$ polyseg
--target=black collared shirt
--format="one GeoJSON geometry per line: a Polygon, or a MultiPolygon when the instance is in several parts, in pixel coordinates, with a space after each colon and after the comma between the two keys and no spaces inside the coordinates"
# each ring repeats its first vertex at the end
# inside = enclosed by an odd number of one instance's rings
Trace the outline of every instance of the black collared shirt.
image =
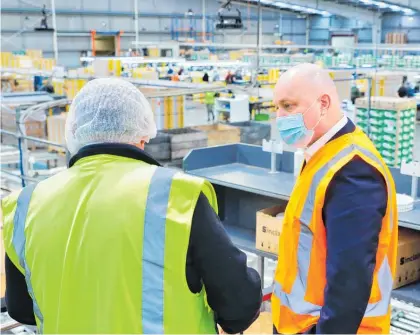
{"type": "MultiPolygon", "coordinates": [[[[248,328],[258,316],[262,298],[260,277],[257,271],[247,267],[247,259],[245,254],[233,245],[222,224],[205,196],[201,193],[194,212],[191,230],[189,247],[187,256],[186,277],[191,292],[198,293],[205,286],[208,302],[215,313],[216,321],[227,333],[238,333],[248,328]]],[[[32,301],[28,293],[24,277],[6,255],[6,301],[9,313],[15,320],[27,324],[35,324],[32,301]]],[[[127,157],[143,161],[149,164],[160,165],[157,161],[143,151],[131,145],[117,144],[96,144],[82,148],[69,162],[70,169],[80,158],[101,154],[107,154],[127,157]]]]}

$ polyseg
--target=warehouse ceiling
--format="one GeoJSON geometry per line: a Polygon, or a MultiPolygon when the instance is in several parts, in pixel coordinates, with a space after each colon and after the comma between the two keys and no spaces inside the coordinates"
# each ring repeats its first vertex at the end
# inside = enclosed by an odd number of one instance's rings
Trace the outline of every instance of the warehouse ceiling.
{"type": "Polygon", "coordinates": [[[416,13],[416,10],[419,10],[420,6],[420,0],[417,0],[417,9],[414,1],[410,0],[394,0],[390,1],[388,0],[384,1],[376,0],[328,0],[326,1],[342,4],[352,7],[359,7],[368,9],[373,11],[380,12],[395,12],[404,14],[408,15],[412,15],[416,13]]]}
{"type": "MultiPolygon", "coordinates": [[[[420,12],[420,0],[394,0],[390,1],[368,0],[261,0],[261,6],[268,7],[284,11],[294,12],[307,15],[316,14],[326,16],[336,15],[367,22],[372,24],[376,22],[380,14],[391,12],[407,15],[412,15],[420,12]]],[[[258,5],[259,0],[248,0],[243,2],[258,5]]]]}
{"type": "Polygon", "coordinates": [[[386,0],[385,2],[392,4],[409,8],[413,9],[417,11],[420,11],[420,0],[386,0]]]}
{"type": "MultiPolygon", "coordinates": [[[[336,15],[367,22],[373,24],[377,18],[377,14],[368,8],[361,6],[355,7],[354,3],[348,6],[349,0],[346,5],[336,1],[320,0],[261,0],[262,5],[280,10],[295,12],[306,15],[315,14],[326,16],[336,15]]],[[[248,3],[257,5],[260,0],[249,0],[248,3]]]]}

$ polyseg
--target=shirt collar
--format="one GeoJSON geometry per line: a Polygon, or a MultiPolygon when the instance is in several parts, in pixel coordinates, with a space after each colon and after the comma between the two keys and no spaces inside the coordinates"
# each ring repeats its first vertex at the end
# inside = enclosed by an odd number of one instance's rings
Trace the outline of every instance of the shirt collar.
{"type": "Polygon", "coordinates": [[[327,143],[347,124],[348,120],[347,116],[343,116],[333,127],[316,141],[307,148],[305,150],[304,154],[306,162],[308,162],[315,154],[317,152],[327,143]]]}
{"type": "Polygon", "coordinates": [[[128,144],[114,143],[102,143],[98,144],[93,144],[83,147],[70,159],[69,163],[69,167],[71,167],[79,160],[86,157],[90,156],[103,154],[112,155],[135,159],[153,165],[161,166],[161,164],[143,150],[133,145],[128,144]]]}

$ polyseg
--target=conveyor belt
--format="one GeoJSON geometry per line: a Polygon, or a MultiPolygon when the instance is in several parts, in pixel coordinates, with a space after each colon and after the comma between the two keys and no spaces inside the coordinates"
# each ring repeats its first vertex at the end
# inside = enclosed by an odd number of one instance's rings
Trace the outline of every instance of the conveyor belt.
{"type": "Polygon", "coordinates": [[[391,302],[392,311],[391,322],[391,334],[397,334],[395,335],[406,334],[420,334],[420,307],[412,305],[400,300],[392,299],[391,302]]]}

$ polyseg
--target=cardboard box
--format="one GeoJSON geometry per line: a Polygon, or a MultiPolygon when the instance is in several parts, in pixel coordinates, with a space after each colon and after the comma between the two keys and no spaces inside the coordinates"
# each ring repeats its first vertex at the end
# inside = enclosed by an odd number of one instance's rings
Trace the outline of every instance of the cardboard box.
{"type": "Polygon", "coordinates": [[[222,124],[214,124],[212,125],[206,125],[193,127],[193,128],[207,133],[208,139],[208,146],[225,145],[223,144],[240,143],[240,128],[222,124]]]}
{"type": "MultiPolygon", "coordinates": [[[[373,96],[371,99],[371,108],[374,109],[395,110],[400,111],[398,110],[414,109],[416,105],[416,100],[413,98],[409,98],[405,99],[394,97],[388,97],[373,96]]],[[[357,107],[368,108],[368,98],[357,98],[355,105],[357,107]]]]}
{"type": "Polygon", "coordinates": [[[394,280],[394,289],[408,284],[416,281],[420,279],[420,232],[411,229],[399,228],[398,253],[397,259],[396,274],[394,280]]]}
{"type": "Polygon", "coordinates": [[[286,204],[272,207],[258,211],[256,215],[256,249],[276,254],[278,253],[278,248],[279,238],[282,228],[282,219],[276,217],[276,215],[285,212],[286,204]]]}
{"type": "MultiPolygon", "coordinates": [[[[47,126],[48,140],[52,142],[64,145],[66,144],[65,137],[65,125],[67,117],[67,113],[63,113],[59,115],[52,115],[47,118],[47,126]]],[[[54,146],[48,146],[48,150],[52,151],[65,152],[65,149],[60,147],[54,146]]]]}

